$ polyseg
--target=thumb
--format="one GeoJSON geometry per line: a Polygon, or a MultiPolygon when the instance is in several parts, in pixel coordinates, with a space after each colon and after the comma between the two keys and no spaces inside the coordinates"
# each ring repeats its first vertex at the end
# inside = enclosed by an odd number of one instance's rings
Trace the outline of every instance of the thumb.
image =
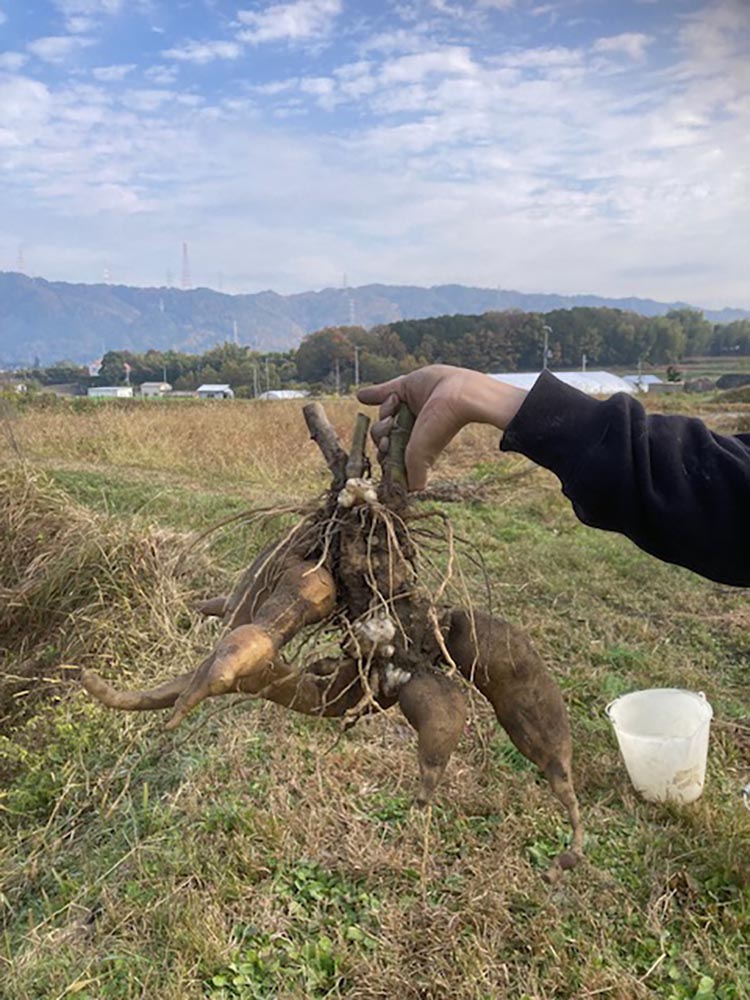
{"type": "Polygon", "coordinates": [[[357,391],[357,399],[362,403],[368,405],[376,405],[385,401],[389,395],[396,394],[399,398],[403,400],[402,389],[405,377],[401,376],[382,383],[360,389],[357,391]]]}

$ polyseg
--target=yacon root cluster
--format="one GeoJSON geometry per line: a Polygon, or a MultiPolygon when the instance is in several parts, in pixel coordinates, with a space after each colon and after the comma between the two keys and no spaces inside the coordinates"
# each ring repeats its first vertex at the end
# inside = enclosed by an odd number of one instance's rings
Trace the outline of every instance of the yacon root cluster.
{"type": "Polygon", "coordinates": [[[319,403],[304,407],[306,422],[332,473],[332,485],[321,504],[303,514],[294,526],[257,556],[230,596],[213,598],[200,605],[203,613],[222,617],[227,631],[209,656],[195,669],[145,691],[118,691],[90,670],[81,674],[86,691],[108,707],[124,710],[172,709],[167,728],[174,729],[204,698],[238,691],[264,698],[308,715],[341,718],[347,727],[365,713],[388,709],[397,704],[418,735],[419,803],[429,803],[464,730],[467,714],[462,677],[485,696],[517,749],[540,768],[567,811],[572,827],[571,849],[558,857],[549,876],[574,865],[581,854],[583,831],[571,774],[571,738],[567,714],[559,689],[527,638],[514,626],[481,610],[443,606],[446,577],[434,593],[420,584],[418,523],[428,515],[416,513],[407,500],[402,457],[412,418],[404,409],[398,415],[379,484],[372,482],[366,453],[367,417],[358,416],[350,453],[345,452],[319,403]],[[294,637],[313,626],[339,631],[340,656],[323,656],[299,667],[286,661],[280,651],[294,637]]]}

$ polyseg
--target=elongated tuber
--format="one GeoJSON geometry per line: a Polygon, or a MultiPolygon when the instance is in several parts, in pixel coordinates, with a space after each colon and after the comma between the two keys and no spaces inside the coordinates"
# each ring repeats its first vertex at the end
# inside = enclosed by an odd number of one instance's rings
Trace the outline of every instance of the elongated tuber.
{"type": "Polygon", "coordinates": [[[474,684],[493,706],[497,719],[517,748],[545,774],[555,795],[567,809],[572,827],[572,853],[567,852],[558,858],[559,868],[572,867],[582,852],[583,832],[577,799],[572,780],[572,746],[569,721],[560,690],[526,636],[516,627],[481,611],[470,614],[462,610],[454,610],[450,615],[447,646],[454,661],[465,677],[474,684]]]}
{"type": "Polygon", "coordinates": [[[457,684],[444,675],[431,672],[415,675],[401,687],[398,697],[399,705],[403,713],[418,735],[418,757],[420,773],[420,782],[417,801],[421,806],[432,802],[437,785],[442,778],[451,755],[457,746],[466,724],[467,710],[465,698],[457,684]]]}

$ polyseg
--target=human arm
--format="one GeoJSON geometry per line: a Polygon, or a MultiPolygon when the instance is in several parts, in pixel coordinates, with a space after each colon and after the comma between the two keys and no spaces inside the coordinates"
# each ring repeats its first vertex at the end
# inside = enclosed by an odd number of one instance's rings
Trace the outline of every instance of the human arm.
{"type": "Polygon", "coordinates": [[[713,433],[700,419],[675,415],[648,415],[636,399],[621,393],[601,402],[589,397],[543,372],[506,430],[501,450],[519,452],[556,474],[579,519],[587,525],[624,534],[642,548],[665,561],[682,565],[710,579],[738,586],[750,586],[750,435],[727,436],[713,433]]]}
{"type": "Polygon", "coordinates": [[[712,433],[701,420],[679,416],[648,416],[637,401],[622,393],[604,401],[594,400],[544,372],[528,394],[475,372],[443,366],[432,366],[360,393],[361,402],[381,402],[381,418],[373,430],[377,441],[386,439],[392,414],[403,401],[418,415],[406,457],[410,489],[420,489],[438,453],[464,424],[476,419],[506,431],[501,449],[520,452],[556,474],[578,517],[588,525],[624,534],[650,553],[723,583],[750,587],[750,435],[726,436],[712,433]]]}

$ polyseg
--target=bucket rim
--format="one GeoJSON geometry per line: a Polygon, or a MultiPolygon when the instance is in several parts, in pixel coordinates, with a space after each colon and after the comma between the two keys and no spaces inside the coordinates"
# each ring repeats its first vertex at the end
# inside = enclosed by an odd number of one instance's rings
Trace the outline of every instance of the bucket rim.
{"type": "Polygon", "coordinates": [[[605,713],[616,732],[622,733],[630,738],[648,741],[663,740],[663,737],[638,733],[633,731],[618,724],[613,716],[613,710],[616,705],[633,696],[654,693],[664,693],[686,695],[703,706],[706,711],[706,717],[695,729],[691,736],[683,737],[670,737],[670,739],[690,739],[704,725],[710,723],[714,715],[713,708],[703,691],[693,691],[688,688],[659,688],[639,689],[622,695],[609,702],[605,708],[605,713]]]}

